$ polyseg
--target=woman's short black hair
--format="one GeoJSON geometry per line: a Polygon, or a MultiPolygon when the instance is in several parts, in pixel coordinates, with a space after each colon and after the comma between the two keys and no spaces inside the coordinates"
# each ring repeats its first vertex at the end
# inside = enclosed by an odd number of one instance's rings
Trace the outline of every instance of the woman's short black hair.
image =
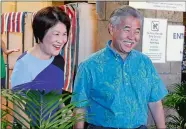
{"type": "Polygon", "coordinates": [[[69,35],[69,32],[71,24],[69,16],[63,11],[65,10],[62,10],[62,8],[55,6],[57,7],[53,6],[48,6],[50,7],[46,7],[38,11],[35,15],[33,20],[32,25],[34,36],[36,40],[36,43],[38,43],[42,42],[43,39],[48,30],[59,22],[62,22],[66,27],[67,31],[67,35],[69,35]]]}

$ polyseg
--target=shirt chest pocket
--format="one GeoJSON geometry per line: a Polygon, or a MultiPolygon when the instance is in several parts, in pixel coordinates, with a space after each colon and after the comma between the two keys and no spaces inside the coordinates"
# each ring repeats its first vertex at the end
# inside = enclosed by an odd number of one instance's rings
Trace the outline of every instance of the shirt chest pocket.
{"type": "Polygon", "coordinates": [[[133,74],[135,75],[131,77],[131,82],[132,86],[131,84],[132,89],[138,96],[138,97],[146,99],[149,98],[149,97],[151,90],[150,78],[146,76],[146,74],[142,72],[143,73],[137,72],[135,73],[137,74],[133,74]]]}

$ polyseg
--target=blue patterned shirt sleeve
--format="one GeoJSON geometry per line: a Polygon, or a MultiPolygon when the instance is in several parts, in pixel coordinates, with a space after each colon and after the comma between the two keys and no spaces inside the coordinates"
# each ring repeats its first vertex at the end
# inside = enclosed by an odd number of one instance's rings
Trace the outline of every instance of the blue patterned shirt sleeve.
{"type": "Polygon", "coordinates": [[[86,68],[82,62],[79,66],[76,76],[74,84],[73,96],[72,97],[72,102],[77,102],[76,107],[86,107],[88,103],[88,99],[90,86],[91,85],[90,82],[91,81],[90,78],[88,70],[86,68]]]}
{"type": "Polygon", "coordinates": [[[162,99],[166,96],[168,92],[164,84],[156,70],[150,59],[149,58],[148,66],[150,67],[149,70],[150,74],[149,72],[150,79],[150,83],[148,84],[151,84],[151,91],[150,95],[149,102],[156,102],[162,99]]]}

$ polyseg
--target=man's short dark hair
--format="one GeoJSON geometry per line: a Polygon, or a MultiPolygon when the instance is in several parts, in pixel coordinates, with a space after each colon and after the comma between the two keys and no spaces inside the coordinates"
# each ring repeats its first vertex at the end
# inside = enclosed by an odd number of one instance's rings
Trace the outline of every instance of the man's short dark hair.
{"type": "Polygon", "coordinates": [[[53,6],[48,6],[50,7],[46,7],[38,11],[34,17],[32,24],[33,31],[35,39],[36,39],[36,43],[38,43],[42,42],[43,39],[48,30],[59,22],[62,22],[66,27],[67,31],[67,35],[69,35],[70,25],[71,27],[70,19],[68,15],[63,11],[65,10],[62,10],[62,8],[55,6],[57,7],[53,6]]]}
{"type": "Polygon", "coordinates": [[[113,25],[119,24],[122,18],[125,18],[129,16],[132,16],[140,20],[141,21],[141,25],[142,25],[144,17],[143,16],[138,10],[132,7],[124,5],[125,6],[122,6],[114,10],[111,14],[109,20],[109,22],[113,25]]]}

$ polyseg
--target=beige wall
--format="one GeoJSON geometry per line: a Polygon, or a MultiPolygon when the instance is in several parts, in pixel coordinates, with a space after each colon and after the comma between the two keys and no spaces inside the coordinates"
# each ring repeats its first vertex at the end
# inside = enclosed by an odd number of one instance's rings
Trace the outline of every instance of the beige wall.
{"type": "Polygon", "coordinates": [[[78,60],[78,64],[84,60],[88,57],[93,53],[96,51],[97,40],[97,21],[96,8],[95,4],[79,3],[78,6],[78,11],[79,11],[78,15],[79,21],[79,45],[78,60]]]}
{"type": "Polygon", "coordinates": [[[64,2],[62,1],[53,1],[52,4],[54,6],[59,6],[64,5],[64,2]]]}
{"type": "Polygon", "coordinates": [[[15,12],[22,11],[33,12],[38,10],[42,8],[47,6],[51,6],[52,4],[52,2],[51,1],[47,2],[23,2],[17,1],[19,2],[2,2],[2,13],[9,12],[15,12]]]}
{"type": "Polygon", "coordinates": [[[2,13],[9,12],[15,12],[16,10],[16,2],[2,2],[2,13]]]}
{"type": "Polygon", "coordinates": [[[50,2],[2,2],[2,13],[9,12],[15,12],[22,11],[33,12],[38,10],[42,8],[47,6],[51,6],[52,4],[51,0],[50,2]]]}
{"type": "Polygon", "coordinates": [[[2,5],[0,9],[2,10],[2,13],[9,12],[15,12],[22,11],[33,12],[37,11],[42,8],[48,6],[59,6],[64,4],[64,2],[62,1],[52,1],[54,2],[50,1],[46,2],[47,1],[43,2],[23,2],[19,1],[17,2],[3,2],[1,3],[2,5]]]}
{"type": "Polygon", "coordinates": [[[47,6],[51,6],[52,4],[52,2],[17,2],[17,11],[16,9],[17,12],[20,11],[34,12],[37,11],[42,8],[47,6]]]}
{"type": "Polygon", "coordinates": [[[27,11],[32,12],[36,11],[44,7],[49,6],[59,6],[64,4],[64,1],[59,1],[61,0],[57,1],[41,0],[38,2],[20,2],[22,1],[15,2],[17,1],[13,2],[1,2],[2,7],[1,5],[0,9],[2,10],[2,13],[9,12],[27,11]]]}

